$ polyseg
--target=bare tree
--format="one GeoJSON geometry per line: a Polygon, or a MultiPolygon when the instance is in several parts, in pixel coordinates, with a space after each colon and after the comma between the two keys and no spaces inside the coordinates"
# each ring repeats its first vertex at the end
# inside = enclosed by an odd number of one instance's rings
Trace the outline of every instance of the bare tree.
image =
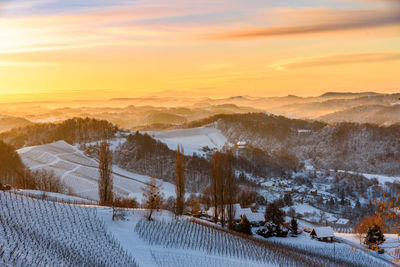
{"type": "MultiPolygon", "coordinates": [[[[222,173],[221,164],[222,166],[222,154],[223,153],[217,152],[213,154],[211,161],[211,188],[212,202],[214,209],[214,222],[217,223],[220,214],[219,213],[219,204],[221,203],[220,194],[221,183],[222,173]]],[[[223,209],[222,208],[221,213],[223,213],[223,209]]]]}
{"type": "Polygon", "coordinates": [[[147,218],[150,222],[152,219],[152,215],[154,210],[159,210],[161,207],[162,202],[161,189],[161,184],[158,184],[156,178],[153,176],[151,179],[150,183],[146,184],[146,186],[142,188],[143,193],[143,197],[144,207],[149,210],[149,213],[147,218]]]}
{"type": "Polygon", "coordinates": [[[234,159],[233,154],[231,150],[230,150],[225,154],[224,165],[223,175],[224,177],[225,196],[227,207],[227,213],[228,227],[233,230],[233,222],[235,214],[234,206],[233,206],[236,199],[236,195],[238,191],[238,188],[236,182],[236,178],[233,172],[233,161],[234,159]]]}
{"type": "Polygon", "coordinates": [[[100,145],[99,158],[99,179],[98,186],[100,202],[100,205],[105,205],[113,203],[113,188],[112,165],[112,154],[108,143],[105,139],[100,145]]]}
{"type": "Polygon", "coordinates": [[[175,155],[176,161],[175,185],[176,189],[176,214],[178,215],[182,215],[184,210],[185,202],[185,166],[184,151],[182,146],[178,146],[178,148],[175,155]]]}

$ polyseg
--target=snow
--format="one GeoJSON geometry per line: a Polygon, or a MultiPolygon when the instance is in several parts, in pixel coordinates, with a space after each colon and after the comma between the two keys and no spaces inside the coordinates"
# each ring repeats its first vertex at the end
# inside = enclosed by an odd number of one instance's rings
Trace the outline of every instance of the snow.
{"type": "MultiPolygon", "coordinates": [[[[221,231],[210,223],[196,223],[189,221],[189,217],[184,216],[177,218],[169,211],[154,211],[153,216],[154,221],[150,222],[145,218],[149,210],[139,209],[122,209],[126,214],[125,219],[112,221],[112,208],[89,205],[76,205],[56,203],[47,200],[33,199],[10,192],[0,192],[0,250],[3,254],[0,258],[0,265],[22,266],[28,262],[40,266],[101,266],[135,266],[134,262],[139,266],[227,266],[234,267],[257,266],[294,266],[294,262],[285,257],[281,259],[279,251],[269,250],[259,243],[221,231]]],[[[353,251],[353,246],[346,243],[326,243],[313,240],[307,234],[301,234],[297,237],[271,238],[267,241],[283,244],[288,253],[295,248],[309,252],[310,257],[319,256],[319,262],[332,258],[364,266],[387,266],[386,262],[377,260],[376,255],[369,254],[361,250],[353,251]]]]}
{"type": "MultiPolygon", "coordinates": [[[[74,191],[76,195],[96,201],[99,200],[97,180],[98,180],[98,162],[87,156],[75,146],[72,146],[63,141],[59,141],[54,143],[43,145],[23,148],[17,151],[19,154],[24,164],[33,170],[42,169],[50,170],[54,171],[56,175],[60,176],[61,180],[74,191]]],[[[126,198],[129,197],[136,197],[139,202],[142,198],[142,189],[151,179],[149,176],[141,175],[122,169],[114,165],[113,167],[114,191],[116,194],[126,198]]],[[[158,180],[162,185],[162,192],[166,198],[175,195],[175,188],[173,184],[158,180]]]]}
{"type": "MultiPolygon", "coordinates": [[[[319,219],[321,210],[318,209],[306,203],[295,203],[297,204],[290,206],[292,207],[287,207],[283,208],[284,212],[288,212],[290,208],[294,208],[296,212],[297,213],[302,214],[306,220],[311,221],[311,217],[314,219],[318,220],[319,219]]],[[[329,222],[333,222],[337,220],[333,214],[326,212],[325,214],[326,218],[329,222]]]]}
{"type": "MultiPolygon", "coordinates": [[[[131,254],[139,266],[202,266],[206,267],[211,266],[230,266],[234,267],[257,266],[264,266],[269,267],[274,265],[256,262],[250,260],[245,258],[237,258],[226,255],[219,255],[209,251],[207,252],[200,249],[200,243],[198,249],[184,248],[179,248],[167,245],[160,245],[140,236],[136,228],[138,223],[142,223],[143,225],[156,223],[167,226],[175,221],[173,213],[165,211],[155,211],[152,216],[155,222],[149,222],[144,218],[147,214],[148,210],[138,209],[132,209],[126,210],[127,215],[125,221],[111,221],[111,209],[103,208],[99,210],[99,215],[104,221],[107,228],[119,242],[124,249],[131,254]]],[[[179,233],[174,233],[173,236],[166,234],[162,234],[162,240],[167,240],[172,239],[179,233]]],[[[193,239],[193,233],[184,231],[186,235],[193,239]]],[[[180,244],[184,245],[188,243],[182,239],[180,244]]],[[[152,238],[150,235],[145,238],[152,238]]]]}
{"type": "MultiPolygon", "coordinates": [[[[398,235],[394,234],[384,234],[386,240],[380,247],[384,248],[385,252],[385,253],[381,255],[377,254],[377,252],[369,252],[372,254],[376,256],[390,261],[394,258],[396,258],[395,255],[395,250],[399,248],[400,248],[400,238],[398,235]]],[[[367,250],[365,246],[360,244],[360,240],[357,234],[351,233],[335,233],[335,235],[339,238],[344,241],[347,241],[348,244],[358,249],[367,250]]]]}
{"type": "Polygon", "coordinates": [[[298,129],[297,132],[300,133],[310,133],[311,131],[312,130],[304,129],[298,129]]]}
{"type": "MultiPolygon", "coordinates": [[[[242,215],[245,215],[250,222],[258,222],[263,221],[265,220],[264,215],[263,213],[251,212],[253,211],[249,208],[242,208],[240,204],[233,204],[234,216],[234,220],[240,220],[242,215]]],[[[207,216],[213,217],[215,208],[214,207],[210,207],[206,212],[207,216]]],[[[229,217],[228,216],[228,205],[224,207],[225,218],[229,217]]]]}
{"type": "Polygon", "coordinates": [[[334,236],[334,232],[332,228],[328,226],[326,227],[317,227],[313,228],[313,231],[315,231],[316,237],[319,238],[333,237],[334,236]]]}
{"type": "Polygon", "coordinates": [[[336,224],[344,224],[342,225],[347,224],[351,221],[349,219],[341,218],[337,221],[336,220],[336,224]]]}
{"type": "Polygon", "coordinates": [[[358,172],[350,171],[338,170],[338,172],[354,174],[358,174],[363,176],[368,179],[372,179],[376,178],[380,184],[384,184],[387,182],[391,183],[400,182],[400,177],[398,176],[391,176],[379,174],[360,173],[358,172]]]}
{"type": "Polygon", "coordinates": [[[39,190],[24,190],[21,189],[17,190],[10,190],[10,192],[14,192],[14,193],[26,196],[30,196],[37,197],[41,198],[41,197],[45,196],[45,199],[48,200],[59,202],[65,201],[66,202],[72,203],[89,204],[96,204],[96,202],[91,200],[86,199],[79,197],[62,194],[58,193],[41,191],[39,190]]]}
{"type": "MultiPolygon", "coordinates": [[[[341,243],[335,242],[322,242],[315,239],[312,239],[310,235],[306,233],[304,233],[294,237],[287,236],[289,237],[283,238],[273,237],[268,239],[270,241],[291,246],[311,252],[324,256],[333,257],[337,259],[349,261],[358,266],[390,266],[387,261],[382,261],[377,255],[373,255],[365,251],[357,249],[358,250],[354,250],[354,246],[351,244],[340,242],[341,243]]],[[[335,239],[338,234],[339,233],[335,233],[335,239]]]]}
{"type": "Polygon", "coordinates": [[[221,150],[225,145],[229,145],[227,138],[222,134],[220,130],[212,127],[199,127],[197,128],[184,129],[161,131],[153,131],[145,132],[154,138],[164,143],[172,150],[176,150],[179,144],[183,146],[185,155],[191,155],[194,153],[201,155],[204,155],[203,147],[207,147],[211,149],[221,150]]]}

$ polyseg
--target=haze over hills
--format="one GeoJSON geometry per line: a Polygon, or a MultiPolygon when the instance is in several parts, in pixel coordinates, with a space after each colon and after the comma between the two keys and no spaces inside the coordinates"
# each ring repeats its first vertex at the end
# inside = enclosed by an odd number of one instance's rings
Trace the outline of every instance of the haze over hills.
{"type": "MultiPolygon", "coordinates": [[[[125,129],[158,130],[173,128],[186,123],[219,114],[228,114],[258,112],[263,111],[292,118],[319,120],[330,123],[339,122],[373,123],[381,125],[390,125],[400,122],[400,115],[398,106],[400,105],[400,94],[383,94],[371,92],[357,93],[349,93],[329,92],[319,96],[311,97],[302,97],[291,95],[283,97],[264,97],[238,96],[216,99],[209,98],[169,97],[119,98],[102,101],[34,102],[30,103],[19,103],[1,104],[0,113],[6,116],[18,116],[32,122],[56,122],[75,117],[88,117],[107,120],[125,129]]],[[[15,127],[9,123],[7,128],[15,127]]],[[[17,126],[23,126],[22,120],[17,126]]],[[[0,120],[0,131],[2,124],[0,120]]]]}
{"type": "Polygon", "coordinates": [[[24,118],[7,116],[1,116],[0,114],[0,133],[3,132],[5,132],[14,128],[24,127],[25,126],[33,124],[34,123],[24,118]]]}

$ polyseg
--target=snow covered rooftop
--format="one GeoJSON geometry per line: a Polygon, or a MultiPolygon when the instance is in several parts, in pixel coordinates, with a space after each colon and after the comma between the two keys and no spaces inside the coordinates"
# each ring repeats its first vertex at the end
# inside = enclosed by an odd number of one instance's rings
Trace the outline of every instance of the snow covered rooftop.
{"type": "Polygon", "coordinates": [[[341,218],[337,220],[336,223],[337,224],[347,224],[351,221],[349,219],[341,218]]]}
{"type": "Polygon", "coordinates": [[[317,227],[312,230],[311,235],[314,233],[315,233],[316,237],[319,238],[333,237],[334,236],[334,232],[332,228],[328,226],[326,227],[317,227]]]}

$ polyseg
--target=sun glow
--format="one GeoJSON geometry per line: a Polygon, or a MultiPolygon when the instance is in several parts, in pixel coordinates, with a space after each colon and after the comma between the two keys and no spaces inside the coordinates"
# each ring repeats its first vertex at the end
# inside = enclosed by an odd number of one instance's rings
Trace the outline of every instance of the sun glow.
{"type": "Polygon", "coordinates": [[[399,80],[396,70],[400,68],[400,54],[399,21],[395,19],[400,14],[398,6],[385,3],[345,3],[341,1],[321,1],[325,8],[307,6],[304,1],[295,1],[291,7],[270,6],[266,3],[250,3],[239,0],[228,7],[222,2],[187,3],[179,4],[174,1],[140,1],[133,3],[118,1],[88,4],[71,2],[67,5],[57,1],[27,1],[23,4],[12,1],[0,4],[0,90],[3,96],[6,92],[42,97],[46,94],[53,95],[45,98],[58,98],[61,90],[63,97],[76,98],[83,97],[110,97],[100,90],[95,94],[87,88],[105,88],[112,91],[124,92],[123,96],[139,96],[163,91],[193,93],[193,95],[218,96],[247,93],[255,95],[294,94],[305,95],[316,94],[329,90],[371,90],[383,92],[397,91],[399,80]]]}

